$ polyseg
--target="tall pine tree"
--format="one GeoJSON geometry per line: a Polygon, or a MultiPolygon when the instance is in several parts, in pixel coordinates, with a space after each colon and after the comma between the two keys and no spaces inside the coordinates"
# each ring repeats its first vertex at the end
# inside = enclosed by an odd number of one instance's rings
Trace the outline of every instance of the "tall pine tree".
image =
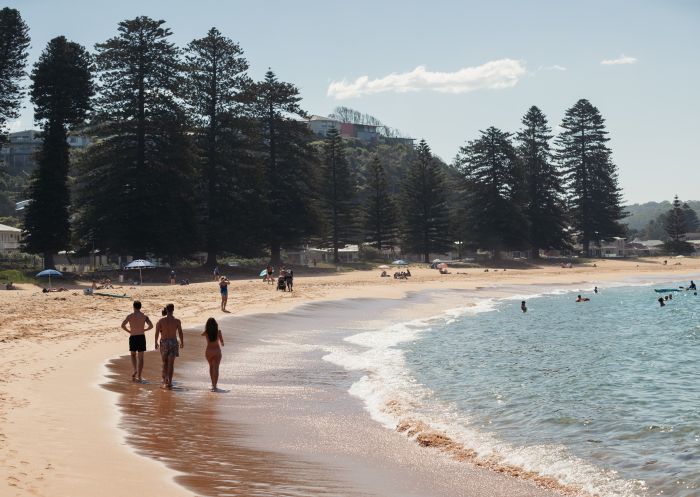
{"type": "Polygon", "coordinates": [[[67,183],[69,170],[69,146],[67,142],[69,128],[84,123],[90,108],[90,98],[94,92],[90,68],[92,59],[83,47],[60,36],[51,40],[35,65],[32,74],[31,99],[35,107],[35,120],[42,125],[42,145],[38,157],[39,166],[33,174],[29,190],[30,203],[27,208],[24,227],[26,250],[31,253],[43,253],[45,267],[53,267],[53,254],[59,250],[67,248],[70,238],[69,209],[70,201],[69,188],[67,183]]]}
{"type": "Polygon", "coordinates": [[[96,46],[96,60],[100,83],[94,132],[97,140],[87,151],[81,164],[80,180],[77,189],[79,203],[78,230],[85,243],[116,253],[138,256],[153,255],[171,258],[188,254],[197,246],[197,230],[194,158],[187,117],[178,98],[183,86],[179,51],[169,40],[171,33],[162,20],[157,21],[144,16],[119,23],[118,35],[96,46]]]}
{"type": "Polygon", "coordinates": [[[380,159],[375,154],[367,167],[366,203],[364,207],[366,241],[372,244],[379,250],[392,247],[397,243],[398,233],[397,205],[389,190],[385,171],[380,159]]]}
{"type": "Polygon", "coordinates": [[[564,172],[567,186],[571,224],[577,232],[585,254],[589,254],[591,241],[598,243],[603,239],[624,234],[624,228],[619,222],[627,214],[623,211],[621,190],[618,184],[618,174],[611,157],[612,153],[607,144],[609,140],[605,126],[605,122],[598,109],[585,99],[581,99],[574,106],[567,110],[561,125],[563,130],[557,138],[558,152],[558,160],[564,172]]]}
{"type": "Polygon", "coordinates": [[[521,130],[517,134],[518,152],[523,169],[527,195],[525,214],[529,221],[529,239],[533,257],[538,258],[540,249],[559,249],[567,247],[567,223],[565,209],[564,189],[562,175],[554,163],[550,143],[552,136],[546,117],[538,107],[532,106],[523,117],[521,130]]]}
{"type": "Polygon", "coordinates": [[[690,254],[694,250],[691,244],[685,240],[687,231],[686,216],[682,204],[677,195],[673,199],[672,207],[666,214],[663,221],[663,226],[669,238],[665,245],[666,251],[677,254],[690,254]]]}
{"type": "Polygon", "coordinates": [[[481,132],[481,137],[462,147],[457,157],[457,164],[465,177],[466,187],[466,213],[471,225],[469,231],[473,241],[478,247],[490,250],[495,260],[500,257],[500,251],[507,249],[522,249],[528,245],[529,224],[525,213],[527,197],[525,189],[523,169],[511,140],[511,134],[490,126],[487,130],[481,132]]]}
{"type": "Polygon", "coordinates": [[[203,192],[202,198],[204,235],[204,246],[207,253],[207,266],[217,265],[216,255],[223,250],[240,253],[248,251],[256,245],[252,236],[257,233],[254,223],[258,221],[257,214],[260,210],[259,179],[257,164],[253,153],[251,121],[249,117],[250,105],[246,105],[247,89],[252,83],[246,73],[248,64],[239,45],[223,35],[215,28],[211,28],[205,37],[192,41],[186,49],[187,87],[185,98],[191,109],[196,124],[203,192]]]}
{"type": "Polygon", "coordinates": [[[17,118],[23,94],[21,81],[25,74],[25,66],[30,42],[28,27],[17,10],[6,7],[0,10],[0,148],[5,138],[7,120],[17,118]]]}
{"type": "Polygon", "coordinates": [[[329,245],[333,251],[333,259],[336,264],[340,262],[338,251],[349,242],[354,241],[357,235],[357,231],[354,200],[356,187],[345,157],[344,144],[337,129],[333,128],[328,131],[323,146],[320,185],[320,196],[321,210],[325,223],[324,244],[329,245]]]}
{"type": "Polygon", "coordinates": [[[430,253],[440,253],[450,250],[452,246],[449,228],[449,214],[447,206],[445,177],[438,161],[434,158],[428,145],[425,140],[421,140],[416,151],[416,157],[410,166],[404,179],[402,191],[402,208],[404,217],[403,236],[403,251],[420,254],[426,263],[430,263],[430,253]]]}
{"type": "Polygon", "coordinates": [[[293,247],[317,231],[319,220],[315,192],[316,179],[313,167],[317,159],[310,143],[312,137],[306,124],[296,119],[307,116],[299,104],[300,98],[298,89],[290,83],[280,82],[272,71],[267,71],[264,80],[254,85],[251,91],[255,98],[256,111],[260,123],[261,155],[264,165],[264,190],[266,209],[262,215],[258,230],[264,237],[271,254],[271,261],[275,266],[281,263],[281,247],[293,247]]]}

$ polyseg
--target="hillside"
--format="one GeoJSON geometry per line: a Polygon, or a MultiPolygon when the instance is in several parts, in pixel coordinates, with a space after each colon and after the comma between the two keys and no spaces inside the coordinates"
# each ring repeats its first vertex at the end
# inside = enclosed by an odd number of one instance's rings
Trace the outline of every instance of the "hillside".
{"type": "MultiPolygon", "coordinates": [[[[649,202],[641,204],[634,204],[626,206],[625,209],[630,215],[622,221],[627,225],[630,230],[639,230],[643,229],[648,225],[650,221],[655,221],[659,215],[668,211],[671,207],[670,201],[662,202],[649,202]]],[[[685,202],[696,212],[700,212],[700,201],[695,200],[685,202]]]]}

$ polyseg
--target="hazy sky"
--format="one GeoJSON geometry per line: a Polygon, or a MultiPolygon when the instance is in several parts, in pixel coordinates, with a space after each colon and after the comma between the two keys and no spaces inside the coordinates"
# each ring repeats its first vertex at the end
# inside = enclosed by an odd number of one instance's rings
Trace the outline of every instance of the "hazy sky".
{"type": "MultiPolygon", "coordinates": [[[[700,1],[622,1],[391,1],[381,0],[327,1],[121,0],[113,2],[89,0],[5,0],[5,4],[19,9],[29,25],[32,39],[31,64],[52,36],[63,35],[92,49],[94,44],[115,35],[118,21],[142,14],[165,20],[174,33],[173,41],[183,46],[215,26],[241,45],[250,63],[250,76],[259,80],[268,67],[300,88],[305,111],[325,116],[340,104],[371,114],[413,137],[426,139],[434,152],[449,162],[463,144],[491,125],[515,132],[528,106],[537,105],[546,113],[555,132],[565,110],[581,98],[588,98],[605,116],[626,202],[670,199],[676,193],[683,199],[700,199],[699,145],[700,141],[700,1]]],[[[15,129],[32,127],[32,109],[26,109],[15,129]]]]}

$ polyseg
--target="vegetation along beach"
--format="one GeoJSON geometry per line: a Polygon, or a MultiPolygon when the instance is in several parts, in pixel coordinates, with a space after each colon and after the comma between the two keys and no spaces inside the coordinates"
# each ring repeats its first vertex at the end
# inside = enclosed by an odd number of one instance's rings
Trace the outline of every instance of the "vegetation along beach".
{"type": "Polygon", "coordinates": [[[693,83],[700,75],[696,54],[700,9],[684,1],[639,5],[632,11],[600,1],[562,6],[548,1],[444,4],[358,2],[352,5],[144,2],[129,0],[96,8],[89,2],[10,1],[0,9],[0,496],[153,496],[635,497],[700,495],[700,389],[698,385],[700,236],[696,142],[700,104],[693,83]]]}

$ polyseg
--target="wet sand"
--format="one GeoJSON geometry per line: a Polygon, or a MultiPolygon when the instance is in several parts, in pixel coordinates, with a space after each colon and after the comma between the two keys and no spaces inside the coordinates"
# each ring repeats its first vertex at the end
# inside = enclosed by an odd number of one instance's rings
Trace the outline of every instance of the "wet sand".
{"type": "MultiPolygon", "coordinates": [[[[435,312],[435,302],[426,294],[412,294],[403,301],[369,300],[361,299],[306,305],[282,314],[267,314],[225,319],[220,322],[226,341],[219,394],[208,392],[208,371],[203,357],[204,343],[197,330],[187,330],[186,347],[176,366],[176,388],[172,391],[161,390],[155,381],[145,385],[129,383],[130,364],[126,356],[111,362],[109,389],[120,394],[118,402],[122,416],[120,426],[127,432],[127,441],[141,453],[160,461],[182,474],[175,480],[198,495],[217,496],[237,495],[260,496],[326,495],[331,496],[373,495],[390,497],[427,496],[504,496],[541,497],[561,495],[529,481],[506,476],[459,460],[432,448],[421,446],[403,433],[388,430],[370,418],[360,401],[346,392],[357,376],[322,360],[326,347],[341,343],[350,330],[371,326],[381,314],[406,317],[435,312]]],[[[148,352],[146,378],[159,378],[159,356],[148,352]]]]}

